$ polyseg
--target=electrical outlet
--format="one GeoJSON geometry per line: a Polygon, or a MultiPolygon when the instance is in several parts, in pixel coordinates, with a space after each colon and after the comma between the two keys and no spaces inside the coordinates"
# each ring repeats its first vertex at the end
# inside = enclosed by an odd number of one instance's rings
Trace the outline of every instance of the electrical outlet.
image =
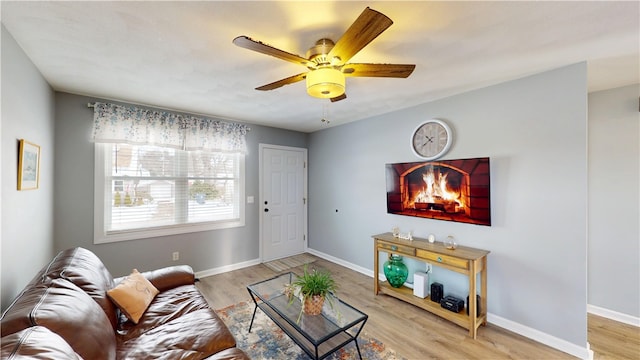
{"type": "Polygon", "coordinates": [[[173,252],[172,256],[172,260],[175,261],[179,260],[179,252],[173,252]]]}

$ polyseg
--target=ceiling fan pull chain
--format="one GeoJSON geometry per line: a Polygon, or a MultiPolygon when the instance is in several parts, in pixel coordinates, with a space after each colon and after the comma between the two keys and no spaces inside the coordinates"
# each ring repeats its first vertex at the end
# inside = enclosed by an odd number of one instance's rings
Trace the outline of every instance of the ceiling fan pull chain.
{"type": "Polygon", "coordinates": [[[329,124],[330,123],[329,112],[329,104],[323,104],[323,111],[321,121],[323,123],[329,124]]]}

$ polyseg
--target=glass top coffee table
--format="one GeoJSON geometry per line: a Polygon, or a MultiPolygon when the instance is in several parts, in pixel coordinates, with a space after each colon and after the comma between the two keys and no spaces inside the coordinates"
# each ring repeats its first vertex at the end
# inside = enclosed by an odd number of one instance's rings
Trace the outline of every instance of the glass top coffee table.
{"type": "Polygon", "coordinates": [[[334,296],[326,300],[321,315],[307,315],[301,312],[302,302],[296,297],[290,304],[288,296],[284,294],[285,285],[290,284],[296,280],[296,275],[290,272],[247,286],[247,288],[256,306],[254,311],[249,329],[251,331],[256,312],[259,308],[270,318],[299,346],[313,359],[324,359],[350,342],[354,341],[360,359],[362,359],[357,339],[368,318],[367,315],[334,296]]]}

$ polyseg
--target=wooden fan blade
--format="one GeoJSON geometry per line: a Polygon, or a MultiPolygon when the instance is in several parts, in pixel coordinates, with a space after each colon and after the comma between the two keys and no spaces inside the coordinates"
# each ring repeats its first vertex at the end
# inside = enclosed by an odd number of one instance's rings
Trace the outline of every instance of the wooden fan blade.
{"type": "Polygon", "coordinates": [[[293,76],[282,79],[272,83],[261,86],[256,88],[256,90],[260,90],[264,91],[271,90],[287,85],[295,83],[303,80],[306,79],[307,72],[304,73],[301,73],[293,76]]]}
{"type": "Polygon", "coordinates": [[[347,97],[346,93],[343,93],[343,94],[336,97],[330,99],[331,102],[336,102],[347,98],[347,97]]]}
{"type": "Polygon", "coordinates": [[[382,77],[405,78],[412,74],[413,70],[415,69],[415,65],[411,64],[380,64],[358,63],[351,63],[343,66],[342,71],[345,76],[356,77],[382,77]]]}
{"type": "Polygon", "coordinates": [[[344,64],[363,48],[394,23],[393,21],[383,14],[367,7],[336,43],[334,47],[329,51],[328,58],[332,63],[337,65],[344,64]],[[337,62],[334,62],[333,58],[338,58],[337,62]]]}
{"type": "Polygon", "coordinates": [[[240,47],[255,51],[264,54],[311,68],[315,68],[315,63],[311,62],[307,59],[295,54],[290,53],[252,39],[246,36],[238,36],[233,41],[234,44],[240,47]]]}

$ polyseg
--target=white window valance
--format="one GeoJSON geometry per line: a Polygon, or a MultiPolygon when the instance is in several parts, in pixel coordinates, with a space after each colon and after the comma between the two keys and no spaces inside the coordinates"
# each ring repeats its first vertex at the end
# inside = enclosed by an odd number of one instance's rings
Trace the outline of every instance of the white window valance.
{"type": "Polygon", "coordinates": [[[128,107],[112,104],[95,102],[94,110],[93,140],[98,143],[126,143],[134,145],[152,145],[192,151],[198,150],[246,153],[246,134],[249,129],[246,125],[192,116],[147,109],[132,106],[128,107]]]}

